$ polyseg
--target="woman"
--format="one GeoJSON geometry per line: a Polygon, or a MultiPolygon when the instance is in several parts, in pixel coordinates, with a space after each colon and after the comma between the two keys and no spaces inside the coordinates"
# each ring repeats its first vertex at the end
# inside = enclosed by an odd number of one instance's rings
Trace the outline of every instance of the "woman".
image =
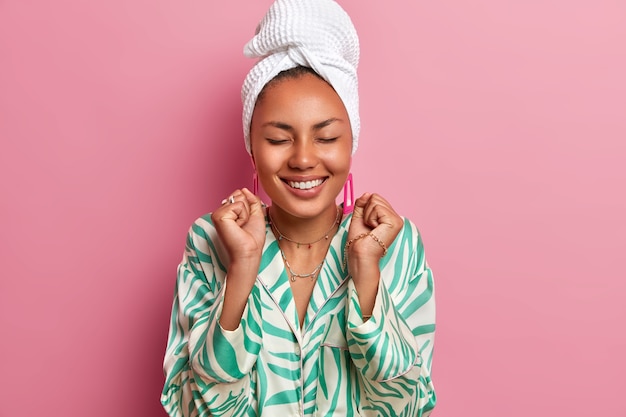
{"type": "Polygon", "coordinates": [[[427,416],[436,402],[430,375],[434,329],[433,277],[426,263],[421,240],[413,223],[399,216],[382,196],[366,193],[352,203],[352,197],[340,207],[335,202],[345,183],[349,192],[351,156],[356,149],[359,128],[356,71],[358,59],[358,39],[347,14],[332,0],[279,0],[273,4],[246,49],[247,55],[262,58],[247,76],[242,93],[244,104],[244,136],[258,177],[272,204],[266,208],[254,193],[245,188],[233,191],[211,215],[198,219],[191,228],[179,271],[165,364],[166,381],[161,402],[171,416],[427,416]]]}

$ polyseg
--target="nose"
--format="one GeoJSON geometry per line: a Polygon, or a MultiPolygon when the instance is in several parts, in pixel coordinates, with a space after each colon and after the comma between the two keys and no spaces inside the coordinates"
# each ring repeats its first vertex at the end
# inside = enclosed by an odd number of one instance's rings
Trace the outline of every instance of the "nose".
{"type": "Polygon", "coordinates": [[[293,150],[288,162],[289,167],[293,169],[304,170],[310,169],[315,167],[319,161],[316,149],[313,140],[304,139],[302,140],[296,140],[292,149],[293,150]]]}

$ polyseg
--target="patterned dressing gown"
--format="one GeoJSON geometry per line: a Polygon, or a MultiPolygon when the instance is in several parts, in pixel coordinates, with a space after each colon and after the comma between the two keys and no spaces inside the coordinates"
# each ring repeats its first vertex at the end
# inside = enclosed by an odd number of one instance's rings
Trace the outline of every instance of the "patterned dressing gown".
{"type": "Polygon", "coordinates": [[[228,257],[207,214],[193,224],[188,235],[185,253],[179,268],[164,366],[166,381],[160,401],[171,417],[220,416],[428,416],[435,405],[435,395],[430,376],[435,326],[434,290],[432,273],[426,262],[421,238],[414,224],[405,219],[403,228],[380,263],[381,279],[371,319],[363,323],[355,287],[343,265],[343,249],[347,239],[351,215],[345,215],[332,241],[313,291],[301,329],[288,278],[276,240],[267,222],[266,239],[258,275],[238,329],[228,332],[218,325],[226,282],[228,257]]]}

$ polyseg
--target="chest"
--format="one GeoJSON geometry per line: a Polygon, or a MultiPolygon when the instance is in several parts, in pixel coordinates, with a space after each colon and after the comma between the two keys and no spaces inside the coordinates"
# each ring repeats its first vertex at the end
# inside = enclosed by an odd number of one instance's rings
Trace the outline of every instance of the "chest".
{"type": "Polygon", "coordinates": [[[304,321],[313,292],[315,284],[315,281],[308,279],[301,279],[303,280],[290,281],[290,287],[297,315],[299,327],[302,328],[304,321]]]}

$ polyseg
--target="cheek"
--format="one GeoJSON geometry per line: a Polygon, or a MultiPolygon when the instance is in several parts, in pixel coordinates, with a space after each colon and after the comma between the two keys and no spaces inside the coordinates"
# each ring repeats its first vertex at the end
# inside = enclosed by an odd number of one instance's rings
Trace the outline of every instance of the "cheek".
{"type": "Polygon", "coordinates": [[[339,147],[333,150],[327,154],[327,166],[338,174],[342,173],[346,173],[350,170],[351,164],[351,148],[343,146],[344,147],[339,147]]]}
{"type": "Polygon", "coordinates": [[[274,149],[274,151],[270,148],[262,146],[258,146],[255,148],[253,148],[253,153],[256,169],[258,173],[261,177],[266,176],[271,176],[280,169],[281,165],[281,158],[274,149]]]}

